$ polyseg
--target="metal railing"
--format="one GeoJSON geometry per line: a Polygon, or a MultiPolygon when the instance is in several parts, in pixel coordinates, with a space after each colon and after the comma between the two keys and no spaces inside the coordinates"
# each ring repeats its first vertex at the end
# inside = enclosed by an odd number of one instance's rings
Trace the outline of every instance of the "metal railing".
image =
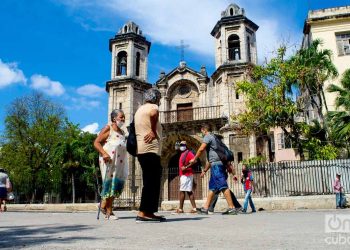
{"type": "Polygon", "coordinates": [[[260,164],[262,165],[251,166],[251,170],[255,179],[256,195],[264,197],[283,196],[325,195],[328,194],[333,194],[333,185],[337,172],[341,172],[341,182],[343,186],[343,190],[346,194],[350,192],[350,159],[340,159],[336,160],[312,161],[295,161],[278,163],[260,164]]]}
{"type": "MultiPolygon", "coordinates": [[[[254,182],[255,192],[252,197],[279,197],[333,194],[333,185],[337,172],[341,173],[341,181],[344,193],[350,193],[350,159],[339,159],[337,160],[311,161],[297,161],[274,163],[269,163],[249,166],[254,178],[254,182]]],[[[115,200],[115,206],[121,208],[134,208],[139,206],[143,185],[141,172],[134,175],[130,175],[125,184],[125,188],[120,197],[115,200]]],[[[178,200],[179,190],[179,169],[175,168],[164,168],[162,173],[160,202],[170,200],[178,200]]],[[[201,170],[199,166],[194,172],[194,179],[197,185],[195,192],[195,200],[207,199],[210,171],[208,171],[204,178],[200,178],[201,170]]],[[[241,165],[235,166],[235,171],[238,181],[234,180],[232,175],[229,175],[227,180],[229,188],[234,192],[237,198],[244,198],[244,193],[243,186],[240,181],[241,171],[241,165]]],[[[50,196],[44,203],[71,202],[71,200],[56,199],[50,196]]],[[[15,203],[29,202],[18,195],[14,189],[16,197],[15,203]]],[[[77,199],[76,203],[85,202],[96,202],[92,193],[89,200],[81,200],[77,199]]]]}
{"type": "Polygon", "coordinates": [[[160,112],[160,122],[163,123],[168,123],[183,122],[201,120],[216,119],[221,117],[221,106],[208,106],[206,107],[202,107],[190,108],[175,110],[168,111],[164,111],[160,112]]]}

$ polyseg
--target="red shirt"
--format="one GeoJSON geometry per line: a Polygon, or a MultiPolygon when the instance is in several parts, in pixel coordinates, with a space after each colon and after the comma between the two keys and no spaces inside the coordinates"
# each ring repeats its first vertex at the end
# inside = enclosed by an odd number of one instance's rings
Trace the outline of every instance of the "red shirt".
{"type": "Polygon", "coordinates": [[[248,174],[249,175],[245,178],[244,183],[244,189],[245,191],[253,189],[251,181],[253,181],[253,177],[251,173],[251,171],[249,171],[248,174]]]}
{"type": "Polygon", "coordinates": [[[179,159],[179,175],[181,176],[183,175],[188,176],[193,175],[193,172],[192,167],[189,167],[185,170],[183,172],[181,168],[188,165],[190,160],[194,158],[194,154],[189,150],[185,150],[185,151],[181,153],[181,155],[179,159]],[[184,158],[187,153],[187,155],[185,161],[184,160],[184,158]],[[182,163],[184,162],[184,164],[182,163]]]}

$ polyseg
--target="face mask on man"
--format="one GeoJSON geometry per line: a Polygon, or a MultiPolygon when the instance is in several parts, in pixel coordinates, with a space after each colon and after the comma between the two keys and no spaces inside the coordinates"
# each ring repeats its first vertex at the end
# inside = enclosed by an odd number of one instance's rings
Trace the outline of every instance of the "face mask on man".
{"type": "Polygon", "coordinates": [[[185,151],[186,150],[186,146],[180,146],[180,151],[185,151]]]}

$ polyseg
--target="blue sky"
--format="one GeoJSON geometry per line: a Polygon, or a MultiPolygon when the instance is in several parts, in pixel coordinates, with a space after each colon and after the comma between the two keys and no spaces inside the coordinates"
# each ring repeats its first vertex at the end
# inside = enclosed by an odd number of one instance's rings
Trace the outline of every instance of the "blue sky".
{"type": "Polygon", "coordinates": [[[107,105],[108,99],[104,83],[110,79],[110,68],[111,58],[107,43],[127,21],[132,20],[138,24],[148,40],[152,42],[149,58],[148,82],[155,83],[161,70],[168,72],[179,65],[180,52],[175,48],[182,38],[189,47],[185,52],[185,59],[191,68],[199,70],[202,65],[206,65],[209,75],[214,71],[214,40],[209,33],[220,18],[220,14],[230,3],[234,2],[245,9],[247,17],[260,26],[257,35],[258,56],[260,62],[270,57],[272,52],[283,42],[287,42],[293,48],[298,48],[302,37],[302,28],[308,9],[316,9],[339,6],[350,5],[350,0],[308,0],[283,1],[277,0],[242,0],[238,1],[218,0],[91,0],[0,0],[0,133],[4,132],[4,121],[7,106],[16,98],[27,94],[34,90],[42,91],[54,101],[61,104],[66,108],[67,116],[72,122],[80,124],[80,128],[93,132],[97,131],[107,123],[107,105]]]}

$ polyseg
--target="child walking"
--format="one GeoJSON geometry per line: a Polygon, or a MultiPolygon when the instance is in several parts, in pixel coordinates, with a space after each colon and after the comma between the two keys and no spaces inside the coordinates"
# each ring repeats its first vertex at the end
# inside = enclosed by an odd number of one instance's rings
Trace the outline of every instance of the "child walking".
{"type": "Polygon", "coordinates": [[[248,201],[253,213],[257,212],[256,211],[251,195],[251,194],[253,191],[253,177],[251,171],[248,170],[244,164],[242,167],[242,173],[241,182],[242,182],[245,193],[246,193],[243,208],[242,213],[246,213],[247,211],[248,205],[248,201]]]}

